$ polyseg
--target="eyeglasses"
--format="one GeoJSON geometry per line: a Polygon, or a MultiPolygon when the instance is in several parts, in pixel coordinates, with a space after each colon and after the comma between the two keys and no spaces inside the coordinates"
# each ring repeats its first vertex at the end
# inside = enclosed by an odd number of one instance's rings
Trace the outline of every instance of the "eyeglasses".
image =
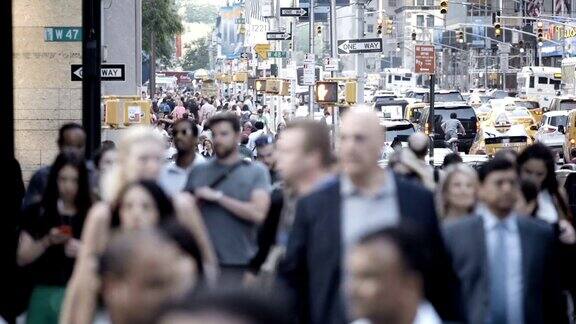
{"type": "Polygon", "coordinates": [[[174,130],[173,129],[172,134],[174,137],[178,136],[179,133],[181,133],[185,136],[188,136],[192,134],[192,130],[188,128],[180,130],[174,130]]]}

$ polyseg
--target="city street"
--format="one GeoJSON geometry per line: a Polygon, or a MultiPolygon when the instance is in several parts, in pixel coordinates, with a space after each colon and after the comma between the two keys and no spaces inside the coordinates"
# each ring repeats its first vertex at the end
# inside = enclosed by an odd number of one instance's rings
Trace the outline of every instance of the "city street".
{"type": "Polygon", "coordinates": [[[561,0],[86,0],[0,0],[0,29],[7,31],[0,53],[3,108],[0,112],[0,153],[5,170],[3,215],[0,219],[0,257],[5,275],[0,280],[0,323],[71,324],[193,323],[214,324],[407,324],[467,323],[476,324],[572,324],[576,322],[576,49],[576,15],[573,1],[561,0]]]}

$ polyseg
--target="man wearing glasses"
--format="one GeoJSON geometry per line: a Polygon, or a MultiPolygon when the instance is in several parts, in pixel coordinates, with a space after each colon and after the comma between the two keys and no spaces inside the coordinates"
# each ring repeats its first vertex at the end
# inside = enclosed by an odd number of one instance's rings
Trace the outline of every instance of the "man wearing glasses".
{"type": "Polygon", "coordinates": [[[161,186],[169,196],[173,196],[184,189],[190,171],[193,167],[206,161],[203,156],[196,152],[198,136],[198,129],[190,119],[180,119],[174,123],[172,135],[174,143],[177,153],[174,161],[166,163],[160,173],[159,182],[161,186]]]}

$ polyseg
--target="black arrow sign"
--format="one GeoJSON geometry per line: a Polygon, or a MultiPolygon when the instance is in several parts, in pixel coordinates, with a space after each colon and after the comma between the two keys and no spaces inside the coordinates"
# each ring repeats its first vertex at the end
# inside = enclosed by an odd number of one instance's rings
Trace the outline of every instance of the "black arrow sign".
{"type": "MultiPolygon", "coordinates": [[[[101,81],[125,81],[125,64],[101,64],[101,81]]],[[[71,81],[82,81],[82,64],[71,64],[71,81]]]]}
{"type": "Polygon", "coordinates": [[[266,36],[267,38],[267,40],[290,40],[292,39],[292,35],[291,33],[281,32],[267,32],[266,36]]]}
{"type": "Polygon", "coordinates": [[[251,57],[251,53],[244,52],[240,54],[240,57],[243,59],[250,59],[251,57]]]}
{"type": "Polygon", "coordinates": [[[309,15],[309,9],[307,8],[293,7],[283,7],[281,8],[280,9],[280,16],[289,17],[308,17],[309,15]]]}
{"type": "Polygon", "coordinates": [[[360,39],[342,40],[338,40],[338,54],[352,54],[367,53],[382,52],[382,38],[373,38],[371,39],[360,39]]]}

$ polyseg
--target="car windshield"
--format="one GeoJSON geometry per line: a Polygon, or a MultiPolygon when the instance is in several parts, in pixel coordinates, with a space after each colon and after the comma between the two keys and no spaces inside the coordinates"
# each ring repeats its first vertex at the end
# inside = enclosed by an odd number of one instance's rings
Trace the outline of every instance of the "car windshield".
{"type": "MultiPolygon", "coordinates": [[[[387,127],[386,128],[385,135],[385,139],[387,142],[391,142],[398,136],[405,136],[405,137],[409,136],[415,132],[413,125],[409,124],[405,124],[407,125],[398,125],[387,127]]],[[[405,141],[405,138],[401,140],[405,141]]]]}
{"type": "Polygon", "coordinates": [[[548,124],[556,127],[560,125],[566,126],[568,118],[568,116],[562,115],[560,116],[551,116],[548,120],[548,124]]]}
{"type": "Polygon", "coordinates": [[[435,96],[434,101],[437,102],[447,102],[464,101],[464,99],[460,93],[458,92],[451,92],[447,93],[436,93],[435,96]]]}
{"type": "Polygon", "coordinates": [[[529,117],[531,116],[528,110],[524,108],[518,108],[508,112],[508,115],[512,116],[510,117],[520,118],[529,117]]]}
{"type": "Polygon", "coordinates": [[[538,102],[528,101],[515,101],[515,105],[517,106],[526,108],[531,109],[539,108],[539,106],[538,102]]]}
{"type": "Polygon", "coordinates": [[[560,110],[569,110],[576,109],[576,101],[570,100],[563,100],[565,101],[561,101],[560,106],[560,110]]]}

